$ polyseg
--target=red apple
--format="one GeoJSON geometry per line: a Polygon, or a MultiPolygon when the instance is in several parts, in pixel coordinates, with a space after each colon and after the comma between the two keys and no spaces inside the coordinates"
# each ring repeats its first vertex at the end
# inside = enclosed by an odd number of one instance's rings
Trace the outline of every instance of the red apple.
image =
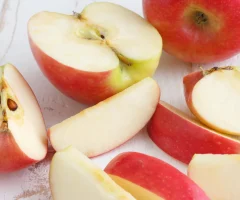
{"type": "Polygon", "coordinates": [[[47,136],[44,121],[37,101],[30,87],[16,68],[9,64],[0,67],[0,104],[0,172],[9,172],[21,169],[41,160],[46,156],[47,150],[47,136]]]}
{"type": "Polygon", "coordinates": [[[240,141],[231,137],[226,136],[207,128],[198,122],[192,119],[179,110],[175,108],[164,102],[160,102],[157,107],[156,111],[148,125],[148,130],[150,138],[154,141],[157,146],[170,155],[175,158],[187,164],[190,162],[194,154],[204,154],[208,153],[217,154],[234,154],[240,153],[240,141]]]}
{"type": "Polygon", "coordinates": [[[240,125],[239,121],[240,115],[240,70],[236,67],[230,67],[218,68],[216,67],[209,70],[197,72],[188,75],[183,79],[185,90],[185,95],[188,106],[194,115],[204,124],[220,132],[235,135],[240,135],[240,125]]]}
{"type": "Polygon", "coordinates": [[[239,23],[240,19],[240,0],[223,0],[219,1],[215,0],[210,1],[206,0],[143,0],[143,6],[146,19],[157,28],[163,39],[163,48],[169,53],[187,62],[200,63],[218,61],[226,59],[237,54],[240,50],[240,27],[239,23]]]}
{"type": "Polygon", "coordinates": [[[105,170],[111,177],[114,181],[127,191],[131,193],[136,199],[141,200],[157,200],[161,199],[170,200],[209,200],[209,199],[199,186],[198,186],[190,179],[175,168],[168,164],[156,158],[146,155],[139,153],[131,152],[121,154],[112,160],[105,169],[105,170]],[[147,192],[149,196],[143,196],[147,192]]]}
{"type": "Polygon", "coordinates": [[[123,90],[133,84],[149,76],[153,75],[158,65],[162,49],[162,42],[161,37],[156,29],[137,14],[125,8],[111,3],[96,2],[87,6],[80,14],[70,15],[66,15],[57,13],[45,12],[38,13],[31,18],[28,24],[28,31],[30,44],[34,57],[45,75],[60,91],[78,101],[90,104],[96,103],[105,99],[123,90]]]}

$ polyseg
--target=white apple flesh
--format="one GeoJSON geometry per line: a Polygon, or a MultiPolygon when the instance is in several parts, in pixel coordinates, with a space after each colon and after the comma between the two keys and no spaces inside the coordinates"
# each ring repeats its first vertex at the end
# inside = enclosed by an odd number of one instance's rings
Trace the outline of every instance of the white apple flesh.
{"type": "Polygon", "coordinates": [[[51,163],[49,180],[53,198],[55,200],[81,200],[79,199],[86,200],[135,200],[135,198],[125,191],[112,180],[106,173],[96,166],[84,155],[76,149],[72,147],[70,147],[62,151],[55,154],[51,163]]]}
{"type": "Polygon", "coordinates": [[[234,154],[236,155],[218,155],[206,154],[202,155],[197,153],[193,158],[189,166],[188,171],[188,176],[201,187],[212,200],[240,200],[240,187],[239,189],[240,181],[240,155],[234,154]]]}
{"type": "Polygon", "coordinates": [[[224,68],[214,68],[208,71],[194,73],[189,75],[184,78],[184,82],[186,91],[186,99],[190,109],[193,113],[201,122],[215,130],[223,133],[235,135],[240,135],[240,125],[239,121],[240,117],[240,70],[236,67],[226,67],[224,68]],[[196,78],[198,73],[202,73],[202,76],[196,78]],[[190,88],[188,91],[187,87],[192,87],[192,91],[190,88]],[[192,81],[196,82],[195,86],[192,81]]]}
{"type": "Polygon", "coordinates": [[[8,172],[20,169],[37,162],[44,158],[47,152],[47,137],[46,130],[42,115],[37,101],[30,87],[16,68],[9,64],[0,67],[0,95],[1,93],[0,119],[0,172],[8,172]]]}
{"type": "Polygon", "coordinates": [[[151,118],[155,110],[159,100],[160,92],[158,85],[152,78],[145,78],[145,79],[135,84],[123,91],[105,100],[94,106],[89,108],[70,118],[50,128],[48,132],[51,143],[53,147],[56,151],[62,150],[70,145],[72,145],[89,157],[93,157],[109,151],[115,148],[130,139],[142,129],[151,118]]]}
{"type": "Polygon", "coordinates": [[[95,103],[105,99],[137,82],[146,77],[152,76],[158,65],[162,49],[162,42],[161,37],[155,28],[135,13],[121,6],[115,4],[104,2],[96,2],[88,5],[80,14],[69,15],[47,12],[42,12],[35,15],[29,20],[28,29],[30,42],[33,53],[37,61],[44,73],[54,85],[67,95],[79,101],[87,103],[95,103]]]}

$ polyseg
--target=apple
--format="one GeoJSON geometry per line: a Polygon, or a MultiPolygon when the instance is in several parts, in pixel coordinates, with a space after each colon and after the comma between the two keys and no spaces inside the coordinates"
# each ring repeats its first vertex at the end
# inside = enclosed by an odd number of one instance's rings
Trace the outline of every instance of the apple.
{"type": "Polygon", "coordinates": [[[190,162],[194,154],[204,154],[208,153],[217,154],[235,154],[240,153],[240,141],[232,137],[225,135],[219,133],[204,126],[194,119],[191,118],[179,110],[168,104],[164,102],[160,102],[157,107],[156,111],[148,125],[148,132],[150,137],[158,147],[176,159],[187,164],[190,162]]]}
{"type": "Polygon", "coordinates": [[[214,62],[226,59],[239,53],[240,51],[240,27],[239,29],[240,13],[236,11],[240,9],[240,0],[223,0],[219,1],[199,0],[143,0],[143,4],[144,14],[147,20],[157,28],[163,39],[163,46],[165,51],[187,62],[198,63],[214,62]]]}
{"type": "Polygon", "coordinates": [[[59,151],[71,145],[72,145],[89,157],[93,157],[102,154],[111,150],[122,144],[133,137],[136,134],[145,126],[152,116],[159,100],[160,92],[158,85],[152,78],[146,78],[141,81],[133,85],[121,92],[107,99],[92,107],[88,108],[77,114],[50,128],[48,134],[52,145],[55,150],[59,151]]]}
{"type": "Polygon", "coordinates": [[[93,104],[101,101],[121,91],[146,77],[153,75],[158,65],[162,50],[162,42],[161,37],[156,29],[142,18],[135,13],[119,5],[105,2],[100,3],[95,2],[88,5],[81,13],[72,15],[67,15],[49,12],[41,12],[36,14],[29,20],[28,27],[28,32],[31,49],[36,60],[45,75],[60,91],[78,101],[89,104],[93,104]]]}
{"type": "Polygon", "coordinates": [[[190,179],[175,168],[168,164],[158,159],[144,154],[133,152],[127,152],[119,155],[110,162],[105,169],[105,170],[116,183],[123,187],[126,191],[130,192],[136,199],[141,200],[158,200],[162,199],[169,200],[209,200],[205,193],[190,179]],[[146,190],[149,196],[144,195],[146,190]]]}
{"type": "Polygon", "coordinates": [[[201,187],[212,200],[240,200],[240,192],[239,188],[240,182],[240,155],[217,155],[207,154],[203,155],[197,154],[193,158],[188,168],[188,176],[201,187]]]}
{"type": "Polygon", "coordinates": [[[240,103],[239,105],[240,97],[240,72],[238,68],[229,66],[229,67],[220,68],[216,67],[209,70],[197,72],[185,76],[183,82],[184,82],[186,102],[187,102],[188,106],[192,112],[201,122],[215,130],[219,131],[223,133],[235,135],[240,135],[240,124],[238,119],[240,118],[240,103]]]}
{"type": "Polygon", "coordinates": [[[0,173],[5,172],[9,172],[21,169],[41,160],[46,156],[47,150],[47,136],[44,121],[37,101],[30,87],[18,70],[12,64],[7,64],[0,67],[0,173]]]}
{"type": "Polygon", "coordinates": [[[52,193],[53,199],[58,200],[80,200],[78,199],[87,200],[136,200],[130,194],[125,191],[119,186],[103,171],[98,167],[93,164],[88,158],[76,149],[72,147],[68,147],[68,148],[62,151],[56,153],[53,158],[50,167],[50,173],[49,178],[50,186],[52,193]]]}

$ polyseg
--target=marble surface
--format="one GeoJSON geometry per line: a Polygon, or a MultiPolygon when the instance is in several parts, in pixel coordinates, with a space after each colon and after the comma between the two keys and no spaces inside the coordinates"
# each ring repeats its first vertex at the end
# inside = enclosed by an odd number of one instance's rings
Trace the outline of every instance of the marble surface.
{"type": "MultiPolygon", "coordinates": [[[[38,100],[42,110],[47,127],[49,127],[77,113],[86,107],[86,106],[76,102],[65,96],[55,89],[43,75],[39,69],[33,57],[28,43],[27,32],[27,23],[30,17],[37,12],[45,10],[70,14],[74,11],[80,11],[88,4],[95,1],[89,0],[0,0],[0,64],[11,63],[17,67],[31,86],[38,100]]],[[[51,199],[48,183],[48,177],[49,163],[51,156],[51,152],[46,159],[42,162],[23,170],[8,174],[0,174],[0,200],[46,200],[51,199]]],[[[220,63],[213,63],[204,65],[185,63],[163,52],[159,67],[154,77],[161,88],[161,99],[190,114],[184,100],[182,80],[183,76],[193,71],[199,70],[199,66],[207,68],[229,64],[239,65],[240,61],[239,55],[220,63]]],[[[102,168],[114,157],[121,152],[130,151],[136,151],[145,153],[159,158],[173,165],[186,174],[186,165],[183,164],[172,158],[159,149],[155,145],[149,138],[144,128],[138,135],[128,142],[120,147],[108,153],[92,160],[102,168]]],[[[114,2],[122,5],[142,15],[142,0],[111,0],[108,2],[114,2]]]]}

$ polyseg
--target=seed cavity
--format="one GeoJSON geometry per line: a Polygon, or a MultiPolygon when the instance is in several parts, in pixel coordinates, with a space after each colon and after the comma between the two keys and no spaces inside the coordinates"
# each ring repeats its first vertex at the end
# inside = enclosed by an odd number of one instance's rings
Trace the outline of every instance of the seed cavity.
{"type": "Polygon", "coordinates": [[[8,108],[12,111],[16,111],[18,107],[17,103],[11,99],[8,99],[7,102],[8,108]]]}

